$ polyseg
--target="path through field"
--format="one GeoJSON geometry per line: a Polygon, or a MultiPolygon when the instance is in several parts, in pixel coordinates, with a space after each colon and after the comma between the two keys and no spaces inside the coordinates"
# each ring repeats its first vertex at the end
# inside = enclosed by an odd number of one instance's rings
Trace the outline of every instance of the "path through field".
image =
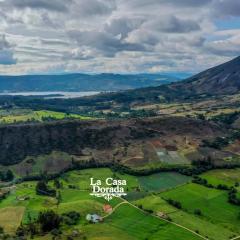
{"type": "MultiPolygon", "coordinates": [[[[169,223],[181,228],[188,231],[201,238],[205,240],[207,240],[209,239],[205,237],[188,228],[181,225],[168,220],[160,217],[153,214],[150,214],[150,215],[154,217],[162,220],[169,223]]],[[[127,204],[141,211],[146,214],[146,213],[148,214],[150,213],[148,213],[142,209],[131,203],[126,200],[121,198],[124,201],[118,204],[113,208],[112,212],[111,212],[102,218],[106,218],[113,214],[121,205],[126,204],[127,204]]],[[[237,240],[240,236],[238,237],[230,240],[237,240]]]]}

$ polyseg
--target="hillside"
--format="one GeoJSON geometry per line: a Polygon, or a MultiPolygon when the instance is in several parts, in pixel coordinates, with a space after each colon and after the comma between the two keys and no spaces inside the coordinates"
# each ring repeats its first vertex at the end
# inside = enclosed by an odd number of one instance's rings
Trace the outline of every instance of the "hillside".
{"type": "Polygon", "coordinates": [[[14,76],[0,76],[0,92],[12,92],[35,91],[76,91],[113,91],[131,89],[144,87],[151,86],[156,86],[172,82],[179,80],[178,78],[173,76],[161,74],[118,74],[109,74],[73,74],[51,75],[36,75],[14,76]]]}
{"type": "MultiPolygon", "coordinates": [[[[149,119],[135,120],[113,121],[97,120],[99,121],[83,121],[73,120],[45,123],[0,126],[0,165],[10,165],[19,163],[31,155],[32,157],[51,153],[54,151],[64,152],[71,155],[76,156],[78,161],[83,164],[90,161],[94,161],[99,164],[108,163],[116,163],[134,168],[150,166],[160,167],[169,164],[189,164],[192,158],[188,156],[189,150],[196,153],[199,158],[205,158],[210,151],[206,151],[206,153],[198,153],[198,149],[201,145],[203,140],[212,140],[219,136],[225,136],[229,132],[220,126],[209,122],[200,120],[180,117],[175,118],[149,119]],[[158,151],[163,151],[159,160],[158,151]],[[186,156],[181,153],[185,149],[186,156]],[[178,129],[176,126],[182,126],[178,129]]],[[[54,164],[54,157],[50,156],[51,163],[54,164]]],[[[23,169],[27,169],[30,165],[27,164],[23,169]]]]}
{"type": "Polygon", "coordinates": [[[215,67],[211,68],[189,78],[182,81],[171,83],[161,86],[151,87],[131,90],[118,93],[106,94],[98,96],[94,96],[89,99],[93,102],[114,101],[118,103],[127,103],[129,104],[142,103],[178,101],[183,101],[191,99],[196,99],[204,97],[215,96],[230,94],[235,94],[239,93],[240,89],[240,56],[230,61],[215,67]]]}
{"type": "Polygon", "coordinates": [[[185,89],[198,94],[206,93],[211,94],[236,94],[240,89],[240,56],[230,61],[215,67],[211,68],[192,77],[184,81],[179,84],[173,84],[173,86],[179,86],[185,88],[185,89]]]}

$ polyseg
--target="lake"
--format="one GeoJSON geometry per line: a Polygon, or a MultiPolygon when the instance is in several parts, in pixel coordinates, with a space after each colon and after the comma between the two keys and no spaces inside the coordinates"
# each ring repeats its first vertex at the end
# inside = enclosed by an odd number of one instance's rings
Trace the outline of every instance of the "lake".
{"type": "Polygon", "coordinates": [[[43,97],[47,99],[56,98],[74,98],[86,96],[90,96],[95,95],[101,93],[96,91],[80,92],[69,92],[59,91],[55,91],[53,92],[6,92],[0,93],[0,97],[2,95],[19,96],[45,96],[43,97]]]}

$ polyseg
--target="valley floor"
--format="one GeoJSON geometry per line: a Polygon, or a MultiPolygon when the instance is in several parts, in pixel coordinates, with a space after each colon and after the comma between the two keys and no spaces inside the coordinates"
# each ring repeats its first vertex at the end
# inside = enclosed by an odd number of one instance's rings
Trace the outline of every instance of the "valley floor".
{"type": "MultiPolygon", "coordinates": [[[[106,168],[101,168],[97,169],[77,170],[63,174],[58,180],[62,185],[56,190],[61,193],[61,200],[58,204],[57,198],[37,195],[35,190],[37,182],[33,181],[20,183],[10,187],[10,194],[4,199],[0,201],[0,224],[4,229],[6,233],[14,235],[19,225],[34,222],[40,212],[50,208],[59,214],[61,214],[72,211],[80,212],[80,219],[77,224],[73,226],[65,225],[60,226],[62,230],[61,239],[79,239],[102,240],[118,239],[135,240],[152,240],[156,239],[167,240],[173,239],[182,240],[198,240],[203,239],[222,240],[237,239],[240,234],[240,207],[229,203],[227,198],[228,194],[227,191],[213,188],[209,188],[192,182],[192,178],[172,172],[154,174],[149,176],[139,177],[118,173],[106,168]],[[126,199],[115,198],[109,202],[113,209],[110,213],[103,212],[103,206],[108,203],[102,198],[97,198],[89,195],[90,191],[90,177],[97,179],[105,180],[108,176],[117,179],[124,179],[128,182],[126,190],[128,194],[126,199]],[[103,222],[94,224],[90,223],[85,220],[88,213],[92,214],[95,213],[104,218],[103,222]],[[180,203],[181,207],[177,207],[170,203],[169,199],[173,200],[180,203]]],[[[226,182],[230,186],[235,185],[240,182],[240,169],[233,169],[229,170],[215,170],[204,173],[201,177],[216,185],[226,182]]],[[[41,236],[35,235],[33,239],[45,240],[54,238],[51,233],[41,236]]],[[[55,188],[54,180],[48,182],[49,186],[55,188]]]]}

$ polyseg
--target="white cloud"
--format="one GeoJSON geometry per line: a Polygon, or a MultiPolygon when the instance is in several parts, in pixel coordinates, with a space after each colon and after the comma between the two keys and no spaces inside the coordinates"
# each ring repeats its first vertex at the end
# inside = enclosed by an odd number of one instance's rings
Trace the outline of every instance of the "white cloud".
{"type": "Polygon", "coordinates": [[[214,24],[219,20],[228,21],[239,15],[240,4],[234,0],[147,0],[60,0],[6,0],[0,2],[0,73],[13,74],[40,72],[72,72],[78,71],[89,72],[137,72],[178,71],[189,71],[196,72],[225,61],[239,55],[240,29],[222,30],[214,24]]]}
{"type": "Polygon", "coordinates": [[[13,55],[12,45],[7,41],[5,35],[0,35],[0,65],[8,65],[15,64],[16,62],[16,60],[13,55]]]}

